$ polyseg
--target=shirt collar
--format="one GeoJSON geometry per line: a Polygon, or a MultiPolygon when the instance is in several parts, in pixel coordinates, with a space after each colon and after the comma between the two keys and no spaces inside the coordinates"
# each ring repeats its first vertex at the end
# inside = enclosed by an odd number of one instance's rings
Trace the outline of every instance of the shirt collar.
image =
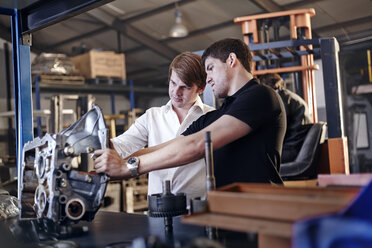
{"type": "Polygon", "coordinates": [[[191,107],[194,108],[198,108],[202,110],[203,110],[203,105],[204,105],[199,95],[198,94],[195,104],[191,107]]]}
{"type": "MultiPolygon", "coordinates": [[[[189,111],[193,109],[200,108],[198,109],[203,110],[203,103],[199,95],[198,94],[196,101],[193,106],[192,105],[189,111]]],[[[165,106],[166,108],[166,112],[167,112],[172,109],[172,104],[170,99],[165,106]]]]}
{"type": "Polygon", "coordinates": [[[165,107],[165,112],[167,112],[172,109],[172,104],[170,99],[166,104],[165,107]]]}

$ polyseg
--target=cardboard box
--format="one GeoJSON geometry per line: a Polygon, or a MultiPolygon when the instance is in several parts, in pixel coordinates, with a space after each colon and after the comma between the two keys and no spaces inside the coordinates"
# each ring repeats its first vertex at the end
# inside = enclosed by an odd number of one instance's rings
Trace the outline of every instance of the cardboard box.
{"type": "Polygon", "coordinates": [[[91,79],[99,77],[114,78],[126,79],[125,59],[125,55],[122,53],[119,54],[111,51],[90,51],[90,52],[70,58],[74,64],[79,74],[83,76],[87,79],[91,79]]]}

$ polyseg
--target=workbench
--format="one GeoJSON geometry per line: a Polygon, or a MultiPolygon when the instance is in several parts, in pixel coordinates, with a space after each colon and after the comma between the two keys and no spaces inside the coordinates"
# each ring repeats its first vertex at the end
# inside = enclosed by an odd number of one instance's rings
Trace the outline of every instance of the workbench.
{"type": "MultiPolygon", "coordinates": [[[[176,247],[174,244],[181,244],[178,247],[186,247],[190,242],[196,238],[206,238],[205,227],[186,224],[181,223],[181,216],[173,217],[173,234],[166,234],[164,230],[164,222],[163,218],[151,218],[146,215],[99,211],[92,222],[88,222],[82,221],[74,225],[74,230],[78,227],[84,227],[87,231],[72,236],[64,240],[67,242],[72,241],[76,243],[79,248],[130,247],[133,240],[140,237],[147,238],[150,236],[156,236],[161,243],[166,244],[166,247],[176,247]]],[[[42,247],[40,244],[32,240],[36,238],[30,225],[22,231],[14,229],[16,219],[4,222],[0,222],[0,239],[2,248],[19,247],[42,247]],[[15,231],[21,238],[15,240],[14,235],[15,231]]],[[[249,236],[245,233],[227,233],[221,230],[223,242],[226,247],[257,247],[253,241],[251,246],[248,241],[249,236]]],[[[48,241],[43,241],[43,245],[48,244],[48,241]]],[[[65,247],[77,247],[75,246],[62,246],[65,247]]]]}
{"type": "MultiPolygon", "coordinates": [[[[111,244],[120,244],[130,245],[135,238],[142,237],[155,236],[166,243],[168,238],[166,235],[164,229],[164,222],[163,218],[152,218],[145,215],[109,212],[104,212],[102,211],[97,213],[95,219],[91,222],[82,222],[77,225],[86,225],[89,229],[88,235],[83,235],[69,239],[79,243],[81,247],[105,247],[111,244]]],[[[204,228],[192,225],[182,224],[180,222],[180,217],[175,217],[173,220],[173,239],[182,243],[186,243],[194,238],[201,236],[204,236],[204,228]]]]}

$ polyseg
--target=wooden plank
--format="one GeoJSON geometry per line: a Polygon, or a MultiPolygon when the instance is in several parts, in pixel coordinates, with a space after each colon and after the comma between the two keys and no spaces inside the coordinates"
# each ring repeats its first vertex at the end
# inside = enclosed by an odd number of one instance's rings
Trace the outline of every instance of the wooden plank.
{"type": "Polygon", "coordinates": [[[258,247],[261,248],[274,248],[272,247],[279,248],[290,248],[291,246],[291,242],[290,238],[274,236],[270,235],[259,234],[258,237],[258,247]]]}
{"type": "Polygon", "coordinates": [[[348,174],[350,173],[349,168],[348,147],[347,142],[347,138],[345,137],[340,137],[338,138],[330,138],[328,139],[329,161],[330,173],[333,174],[348,174]]]}
{"type": "Polygon", "coordinates": [[[291,229],[292,223],[288,222],[271,220],[267,219],[262,219],[228,215],[211,213],[204,213],[200,214],[188,215],[182,217],[182,222],[189,224],[199,225],[204,226],[210,226],[230,230],[242,232],[251,232],[269,235],[290,238],[291,236],[291,229]]]}
{"type": "Polygon", "coordinates": [[[307,14],[311,16],[310,17],[315,15],[315,10],[312,8],[308,8],[310,9],[305,9],[291,10],[276,12],[260,14],[234,18],[234,22],[237,23],[245,22],[246,21],[264,19],[275,18],[284,16],[299,15],[303,15],[307,14]]]}
{"type": "Polygon", "coordinates": [[[333,189],[335,188],[312,187],[307,187],[289,188],[282,185],[275,185],[260,183],[235,183],[221,187],[214,191],[208,192],[211,193],[220,192],[235,193],[233,192],[240,193],[252,193],[265,194],[272,195],[272,194],[276,195],[280,194],[281,195],[287,195],[294,196],[296,195],[301,196],[311,194],[320,195],[326,197],[330,197],[334,196],[339,197],[345,196],[348,197],[353,196],[360,191],[359,190],[346,188],[341,188],[333,189]]]}
{"type": "Polygon", "coordinates": [[[40,79],[39,83],[50,84],[68,84],[81,85],[85,83],[85,81],[84,77],[80,76],[61,75],[51,75],[41,74],[43,75],[38,75],[40,79]]]}
{"type": "Polygon", "coordinates": [[[336,174],[330,175],[326,174],[322,174],[318,175],[318,180],[319,186],[325,187],[328,186],[364,186],[368,184],[372,179],[372,173],[355,173],[357,174],[352,174],[348,175],[342,174],[334,175],[336,174]]]}
{"type": "Polygon", "coordinates": [[[256,69],[253,73],[255,76],[260,75],[262,75],[272,73],[277,73],[294,72],[298,71],[315,70],[319,70],[319,66],[317,65],[312,65],[308,66],[299,66],[285,67],[269,69],[257,70],[256,69]]]}
{"type": "Polygon", "coordinates": [[[209,211],[213,213],[259,218],[287,221],[295,221],[304,218],[313,217],[318,215],[338,212],[350,203],[355,197],[359,191],[358,189],[338,189],[316,188],[302,188],[278,186],[273,186],[265,184],[256,184],[243,183],[239,184],[233,184],[219,189],[215,191],[208,192],[208,201],[209,211]]]}
{"type": "Polygon", "coordinates": [[[287,187],[313,187],[317,186],[317,179],[311,179],[309,180],[302,180],[288,181],[284,181],[284,185],[287,187]]]}

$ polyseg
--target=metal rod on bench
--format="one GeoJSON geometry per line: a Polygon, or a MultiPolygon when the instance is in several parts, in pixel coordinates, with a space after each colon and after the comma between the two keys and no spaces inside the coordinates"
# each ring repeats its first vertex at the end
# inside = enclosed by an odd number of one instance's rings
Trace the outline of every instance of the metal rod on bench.
{"type": "Polygon", "coordinates": [[[211,141],[211,135],[210,131],[207,131],[205,134],[205,151],[206,171],[206,186],[207,192],[215,189],[216,187],[215,179],[214,174],[213,152],[213,145],[211,141]]]}
{"type": "MultiPolygon", "coordinates": [[[[213,144],[211,140],[211,133],[212,132],[208,131],[205,134],[205,151],[206,171],[206,188],[207,192],[208,192],[215,189],[216,185],[214,173],[213,152],[213,144]]],[[[209,239],[216,239],[218,235],[217,233],[217,229],[210,226],[206,226],[206,233],[209,239]]]]}

